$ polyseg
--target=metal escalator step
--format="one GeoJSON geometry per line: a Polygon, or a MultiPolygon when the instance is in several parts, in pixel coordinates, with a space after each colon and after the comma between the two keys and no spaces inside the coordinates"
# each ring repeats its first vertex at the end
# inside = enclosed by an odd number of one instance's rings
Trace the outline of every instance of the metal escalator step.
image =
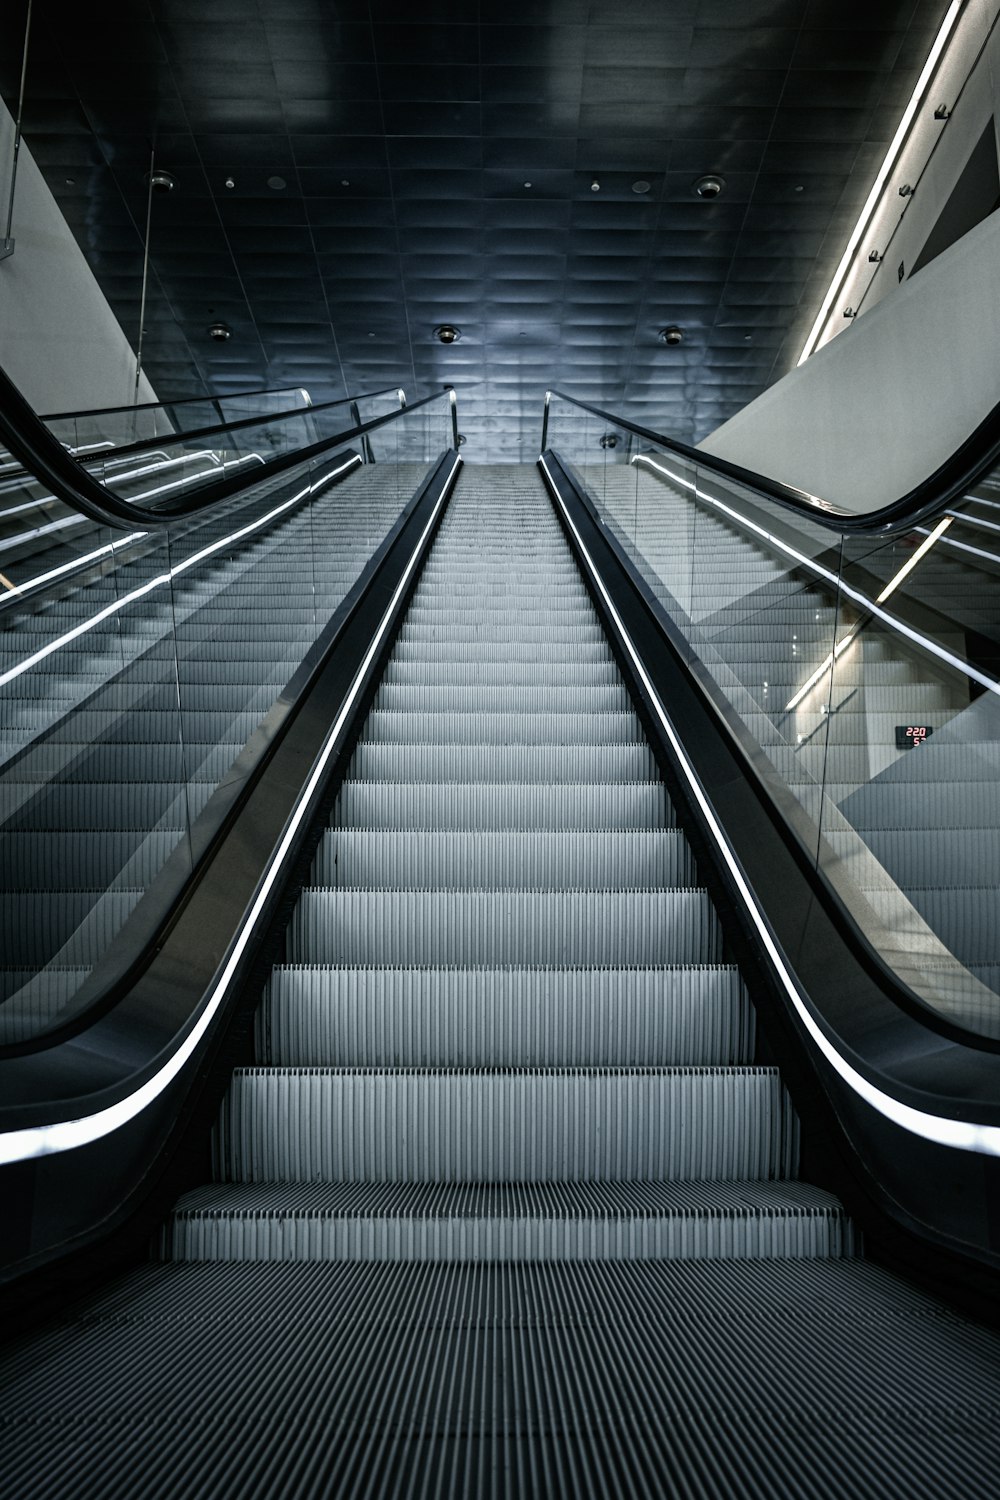
{"type": "Polygon", "coordinates": [[[798,1149],[798,1123],[775,1068],[744,1068],[503,1070],[237,1069],[222,1109],[213,1145],[217,1174],[222,1181],[441,1181],[764,1180],[794,1176],[798,1149]]]}
{"type": "Polygon", "coordinates": [[[472,742],[452,745],[406,742],[387,744],[362,739],[355,751],[348,774],[359,781],[417,784],[500,782],[506,783],[527,782],[572,786],[582,782],[645,782],[658,776],[653,752],[644,740],[617,744],[532,744],[472,742]]]}
{"type": "Polygon", "coordinates": [[[540,630],[539,622],[527,622],[519,611],[512,621],[482,621],[465,616],[450,621],[407,618],[400,630],[399,641],[411,645],[446,642],[450,646],[459,646],[465,642],[476,642],[520,644],[533,642],[542,638],[548,642],[570,648],[578,643],[590,649],[599,646],[606,648],[606,639],[597,620],[581,621],[577,618],[546,622],[540,630]]]}
{"type": "Polygon", "coordinates": [[[160,1257],[177,1261],[492,1261],[598,1261],[788,1259],[850,1256],[855,1251],[853,1227],[838,1201],[825,1191],[796,1183],[592,1183],[290,1184],[240,1184],[198,1189],[181,1200],[161,1234],[160,1257]]]}
{"type": "Polygon", "coordinates": [[[642,1066],[740,1064],[753,1060],[754,1014],[735,966],[706,965],[668,968],[410,968],[283,966],[273,971],[257,1016],[257,1058],[270,1065],[471,1067],[487,1059],[495,1066],[642,1066]]]}
{"type": "Polygon", "coordinates": [[[447,745],[492,743],[497,745],[572,744],[590,745],[640,743],[643,737],[637,716],[630,710],[594,712],[554,712],[480,711],[474,714],[458,711],[389,711],[376,708],[370,713],[365,732],[372,740],[390,743],[447,745]]]}
{"type": "Polygon", "coordinates": [[[628,711],[632,705],[622,682],[599,685],[506,684],[497,686],[452,684],[440,686],[387,683],[379,687],[375,702],[375,711],[468,716],[482,713],[508,716],[565,713],[578,717],[588,714],[604,714],[628,711]]]}
{"type": "Polygon", "coordinates": [[[286,949],[289,962],[470,965],[497,964],[651,965],[721,961],[722,949],[718,920],[703,890],[589,891],[440,891],[304,889],[287,930],[286,949]]]}
{"type": "MultiPolygon", "coordinates": [[[[41,787],[36,798],[20,806],[13,827],[27,832],[33,829],[100,830],[107,828],[145,832],[163,827],[174,827],[200,812],[213,789],[209,782],[199,782],[187,787],[166,782],[149,784],[83,781],[79,782],[62,781],[41,787]]],[[[13,794],[23,792],[26,788],[14,786],[6,790],[13,794]]]]}
{"type": "Polygon", "coordinates": [[[91,783],[132,781],[140,764],[143,780],[148,783],[181,782],[188,778],[218,781],[236,758],[243,746],[234,742],[208,745],[195,743],[151,744],[143,742],[85,743],[54,737],[33,748],[29,755],[4,770],[4,782],[33,786],[36,792],[60,776],[77,784],[84,780],[91,783]]]}
{"type": "Polygon", "coordinates": [[[494,782],[382,782],[349,780],[342,783],[332,821],[342,827],[418,830],[515,828],[529,830],[556,829],[656,829],[674,824],[674,813],[661,782],[646,782],[589,784],[494,782]]]}
{"type": "Polygon", "coordinates": [[[526,650],[523,659],[500,662],[470,661],[463,656],[434,662],[391,659],[382,680],[382,688],[439,689],[446,687],[493,689],[533,688],[590,689],[622,688],[620,674],[612,660],[576,663],[564,661],[539,662],[526,650]]]}
{"type": "Polygon", "coordinates": [[[404,832],[395,830],[336,829],[324,834],[316,854],[310,880],[317,886],[425,889],[473,888],[506,889],[570,888],[575,890],[650,887],[683,887],[695,885],[694,861],[686,840],[679,830],[555,832],[506,830],[404,832]]]}
{"type": "Polygon", "coordinates": [[[32,1037],[59,1021],[61,1015],[71,1003],[89,971],[86,967],[73,967],[50,964],[40,973],[34,969],[0,968],[0,1044],[11,1045],[32,1037]]]}
{"type": "Polygon", "coordinates": [[[99,889],[117,884],[128,886],[145,886],[161,868],[167,857],[183,836],[183,828],[176,827],[152,831],[104,829],[84,832],[27,830],[14,831],[6,830],[0,844],[0,879],[4,888],[43,892],[50,890],[56,881],[63,888],[99,889]]]}
{"type": "Polygon", "coordinates": [[[43,895],[36,892],[0,892],[0,928],[4,933],[4,963],[13,968],[40,968],[54,958],[59,967],[92,966],[140,899],[143,891],[137,889],[112,890],[50,890],[43,895]]]}
{"type": "MultiPolygon", "coordinates": [[[[1000,780],[971,778],[977,767],[971,765],[969,778],[945,779],[940,783],[921,780],[915,784],[882,780],[866,787],[863,806],[852,805],[846,810],[851,821],[866,838],[877,831],[905,830],[913,826],[939,832],[991,829],[1000,827],[1000,780]]],[[[832,785],[827,794],[838,804],[844,803],[857,787],[832,785]]]]}
{"type": "Polygon", "coordinates": [[[397,639],[390,666],[396,669],[405,666],[416,673],[423,667],[430,671],[436,667],[466,666],[471,672],[494,665],[500,668],[515,667],[523,663],[556,667],[595,664],[606,666],[614,663],[610,647],[598,637],[568,642],[548,639],[516,640],[491,639],[487,637],[458,641],[442,638],[430,640],[397,639]]]}

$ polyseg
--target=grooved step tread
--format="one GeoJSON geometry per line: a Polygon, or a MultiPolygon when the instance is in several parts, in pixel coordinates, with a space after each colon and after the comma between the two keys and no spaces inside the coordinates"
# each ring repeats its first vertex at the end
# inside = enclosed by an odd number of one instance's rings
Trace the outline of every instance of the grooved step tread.
{"type": "Polygon", "coordinates": [[[558,1260],[791,1258],[853,1254],[854,1229],[837,1200],[822,1190],[798,1183],[510,1183],[410,1184],[366,1182],[362,1184],[238,1184],[201,1188],[184,1196],[160,1236],[160,1257],[178,1260],[558,1260]]]}

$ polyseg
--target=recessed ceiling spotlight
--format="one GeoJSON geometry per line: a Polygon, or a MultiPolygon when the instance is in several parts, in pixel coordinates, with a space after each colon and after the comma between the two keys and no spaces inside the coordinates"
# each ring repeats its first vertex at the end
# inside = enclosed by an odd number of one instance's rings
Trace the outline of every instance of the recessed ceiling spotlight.
{"type": "Polygon", "coordinates": [[[752,342],[752,335],[748,334],[744,336],[744,342],[752,342]]]}
{"type": "Polygon", "coordinates": [[[680,344],[683,340],[684,335],[682,329],[676,325],[670,325],[660,330],[657,337],[663,342],[669,346],[675,346],[680,344]]]}
{"type": "Polygon", "coordinates": [[[592,181],[590,186],[590,190],[595,193],[600,191],[601,187],[600,183],[596,179],[592,181]]]}
{"type": "Polygon", "coordinates": [[[794,191],[797,193],[800,193],[804,191],[804,185],[800,184],[794,187],[794,191]]]}
{"type": "Polygon", "coordinates": [[[75,186],[76,182],[75,178],[68,177],[64,180],[66,186],[75,186]]]}
{"type": "Polygon", "coordinates": [[[445,324],[437,326],[434,330],[435,337],[443,344],[450,345],[458,341],[461,337],[461,330],[452,325],[445,324]]]}
{"type": "Polygon", "coordinates": [[[640,195],[648,193],[651,187],[651,182],[641,179],[633,182],[632,187],[633,192],[640,195]]]}
{"type": "Polygon", "coordinates": [[[234,189],[236,185],[233,177],[229,175],[225,180],[224,186],[228,189],[234,189]]]}
{"type": "Polygon", "coordinates": [[[346,187],[351,185],[350,179],[340,179],[340,185],[346,187]]]}
{"type": "Polygon", "coordinates": [[[274,191],[280,191],[285,189],[287,185],[286,180],[279,175],[272,175],[267,180],[266,184],[268,188],[274,191]]]}
{"type": "Polygon", "coordinates": [[[723,191],[725,184],[724,178],[716,174],[708,174],[696,180],[693,185],[693,190],[696,195],[703,199],[709,200],[718,197],[723,191]]]}
{"type": "Polygon", "coordinates": [[[207,331],[209,337],[218,342],[225,342],[232,336],[232,329],[224,322],[220,321],[216,321],[208,326],[207,331]]]}
{"type": "Polygon", "coordinates": [[[165,193],[171,191],[176,185],[176,180],[172,174],[166,171],[158,169],[147,175],[147,180],[154,191],[165,193]]]}
{"type": "Polygon", "coordinates": [[[526,189],[530,189],[533,185],[531,181],[525,181],[522,186],[526,189]]]}

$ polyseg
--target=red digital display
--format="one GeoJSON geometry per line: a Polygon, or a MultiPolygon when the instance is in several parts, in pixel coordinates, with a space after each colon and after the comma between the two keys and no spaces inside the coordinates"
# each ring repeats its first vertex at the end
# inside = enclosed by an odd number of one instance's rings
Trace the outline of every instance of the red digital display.
{"type": "Polygon", "coordinates": [[[926,725],[904,725],[895,727],[896,748],[901,749],[911,749],[921,746],[933,732],[932,726],[926,725]]]}

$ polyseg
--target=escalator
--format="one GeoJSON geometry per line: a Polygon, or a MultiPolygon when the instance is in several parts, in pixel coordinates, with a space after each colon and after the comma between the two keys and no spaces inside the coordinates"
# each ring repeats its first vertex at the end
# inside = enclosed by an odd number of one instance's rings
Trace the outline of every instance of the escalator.
{"type": "MultiPolygon", "coordinates": [[[[640,530],[622,473],[594,475],[548,452],[540,470],[443,465],[444,487],[401,467],[387,502],[376,486],[333,489],[300,538],[203,580],[181,684],[182,743],[224,766],[314,638],[295,632],[293,581],[332,533],[354,547],[342,582],[315,609],[344,616],[289,727],[300,777],[328,789],[306,805],[292,788],[277,726],[273,768],[287,803],[240,806],[230,873],[257,859],[270,880],[266,816],[278,848],[305,826],[229,1024],[237,1039],[200,1067],[217,1078],[181,1167],[156,1187],[116,1279],[93,1269],[128,1227],[119,1215],[112,1236],[76,1226],[50,1264],[86,1265],[94,1287],[13,1341],[0,1360],[6,1400],[0,1495],[258,1494],[990,1495],[995,1492],[1000,1336],[961,1307],[961,1280],[988,1319],[994,1251],[946,1198],[917,1225],[911,1201],[932,1192],[942,1150],[958,1192],[988,1205],[997,1187],[986,1155],[909,1143],[870,1101],[850,1106],[823,1069],[839,1036],[860,1068],[866,1031],[876,1034],[883,1088],[892,1070],[889,984],[836,901],[816,900],[834,842],[802,858],[815,777],[787,777],[782,808],[799,830],[796,845],[734,757],[741,734],[758,733],[757,780],[805,767],[806,715],[832,719],[859,689],[859,651],[820,707],[783,708],[843,637],[806,565],[829,558],[816,548],[793,579],[731,525],[700,536],[716,564],[709,619],[654,527],[640,530]],[[791,952],[813,995],[841,990],[846,1013],[823,1023],[828,1052],[805,1041],[732,894],[744,870],[755,875],[778,966],[791,952]],[[350,526],[373,513],[381,559],[354,600],[358,640],[350,657],[344,591],[365,550],[350,526]],[[246,641],[263,687],[241,708],[225,694],[246,641]],[[681,618],[702,628],[700,674],[676,633],[681,618]],[[761,714],[759,680],[781,686],[781,714],[761,714]],[[880,1196],[852,1165],[852,1149],[887,1190],[880,1196]],[[721,685],[740,713],[719,731],[721,685]],[[711,840],[723,811],[731,868],[711,840]],[[912,1191],[902,1202],[887,1151],[912,1191]],[[795,650],[775,650],[784,623],[795,650]]],[[[942,1071],[968,1051],[966,1109],[992,1126],[984,1087],[993,1078],[984,966],[949,991],[940,947],[921,950],[947,1029],[933,1032],[927,995],[902,997],[942,1071]],[[953,1035],[975,1013],[984,1035],[953,1035]]],[[[143,747],[154,767],[171,752],[143,727],[125,743],[99,726],[108,771],[98,784],[87,749],[67,804],[150,790],[119,785],[143,747]]],[[[926,719],[955,710],[937,674],[927,697],[914,659],[864,640],[864,691],[902,688],[926,719]]],[[[855,735],[841,784],[820,777],[821,795],[841,808],[891,769],[876,713],[860,767],[855,735]]],[[[162,937],[150,972],[222,902],[211,866],[162,937]]],[[[69,1006],[70,1027],[40,1023],[11,1064],[43,1058],[42,1041],[86,1038],[84,1009],[69,1006]]],[[[14,1286],[54,1290],[41,1259],[14,1286]]],[[[45,840],[14,851],[45,870],[45,840]]],[[[62,1155],[89,1164],[97,1137],[62,1155]]],[[[93,864],[99,827],[77,840],[93,864]]],[[[65,956],[50,943],[27,967],[65,956]]],[[[10,1196],[31,1217],[22,1181],[10,1196]]],[[[267,766],[249,797],[266,795],[267,766]]]]}

